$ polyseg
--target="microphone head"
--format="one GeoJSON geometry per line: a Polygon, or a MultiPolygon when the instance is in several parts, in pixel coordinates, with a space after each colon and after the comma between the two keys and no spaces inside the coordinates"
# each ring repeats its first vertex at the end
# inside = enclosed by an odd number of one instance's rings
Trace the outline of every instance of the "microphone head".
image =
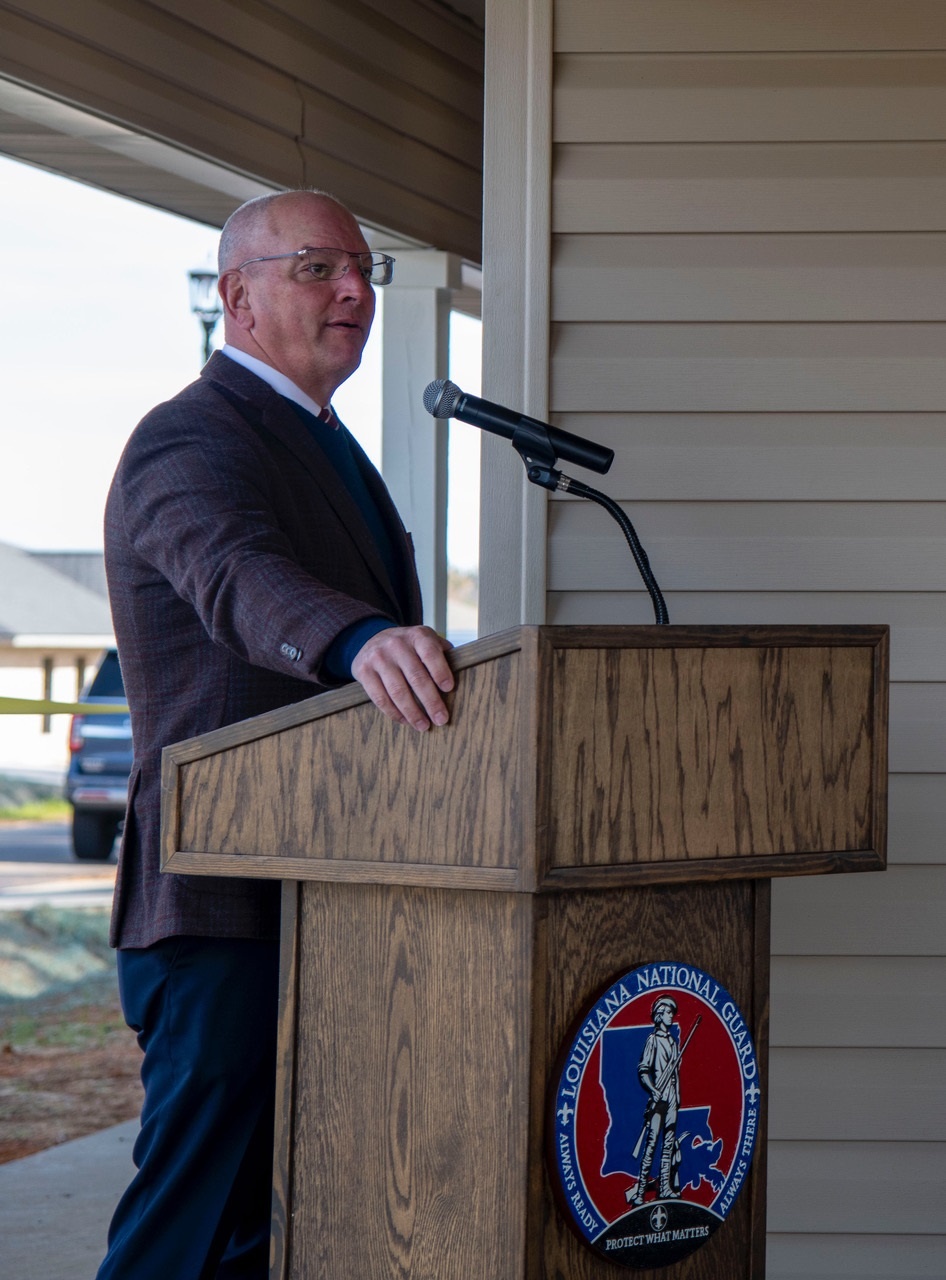
{"type": "Polygon", "coordinates": [[[461,390],[453,383],[445,379],[437,379],[428,384],[423,395],[424,406],[428,413],[439,419],[447,419],[452,417],[463,394],[461,390]]]}

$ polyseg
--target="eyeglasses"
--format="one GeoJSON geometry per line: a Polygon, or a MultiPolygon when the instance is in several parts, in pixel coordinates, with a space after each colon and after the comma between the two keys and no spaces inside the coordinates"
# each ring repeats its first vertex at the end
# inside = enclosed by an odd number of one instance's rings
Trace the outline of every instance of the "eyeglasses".
{"type": "Polygon", "coordinates": [[[347,251],[336,248],[303,248],[294,252],[250,258],[239,265],[235,270],[241,270],[252,263],[295,258],[299,260],[301,269],[312,281],[327,282],[342,278],[350,268],[352,258],[356,261],[358,270],[365,281],[373,285],[383,286],[392,282],[395,258],[380,253],[347,251]]]}

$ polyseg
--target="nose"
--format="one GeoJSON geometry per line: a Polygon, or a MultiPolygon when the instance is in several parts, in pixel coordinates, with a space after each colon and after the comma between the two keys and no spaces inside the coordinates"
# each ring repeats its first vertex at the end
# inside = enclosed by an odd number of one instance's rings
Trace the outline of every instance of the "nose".
{"type": "Polygon", "coordinates": [[[358,299],[368,296],[374,297],[374,287],[365,279],[355,259],[350,257],[347,268],[338,282],[339,294],[343,297],[352,297],[358,299]]]}

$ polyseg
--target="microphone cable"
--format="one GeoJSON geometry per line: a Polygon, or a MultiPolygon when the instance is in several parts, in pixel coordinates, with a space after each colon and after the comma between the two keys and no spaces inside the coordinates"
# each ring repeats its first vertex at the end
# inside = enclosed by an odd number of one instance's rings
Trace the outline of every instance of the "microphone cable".
{"type": "MultiPolygon", "coordinates": [[[[560,473],[555,473],[558,477],[555,488],[561,491],[570,493],[600,505],[616,520],[624,535],[633,556],[642,580],[652,601],[656,625],[669,625],[669,615],[663,595],[650,566],[649,559],[632,523],[618,503],[606,494],[578,480],[560,473]]],[[[540,479],[534,483],[543,484],[540,479]]],[[[532,480],[531,473],[528,478],[532,480]]]]}

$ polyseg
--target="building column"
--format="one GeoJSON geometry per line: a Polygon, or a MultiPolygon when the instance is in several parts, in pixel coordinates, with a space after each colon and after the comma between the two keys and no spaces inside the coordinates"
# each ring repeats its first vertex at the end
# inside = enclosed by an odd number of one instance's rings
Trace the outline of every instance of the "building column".
{"type": "Polygon", "coordinates": [[[446,532],[448,423],[434,421],[423,406],[423,392],[429,381],[449,376],[449,317],[453,291],[463,288],[461,258],[437,250],[397,249],[394,282],[383,291],[382,473],[414,542],[417,568],[423,595],[425,622],[443,634],[446,628],[446,532]]]}

